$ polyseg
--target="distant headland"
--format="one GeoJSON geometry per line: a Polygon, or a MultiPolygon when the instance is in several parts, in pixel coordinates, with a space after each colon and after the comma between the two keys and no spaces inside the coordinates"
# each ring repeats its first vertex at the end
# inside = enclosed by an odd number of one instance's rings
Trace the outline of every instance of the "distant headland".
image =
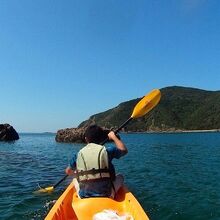
{"type": "MultiPolygon", "coordinates": [[[[186,132],[220,131],[220,91],[208,91],[195,88],[174,86],[170,87],[161,88],[161,94],[162,94],[160,103],[150,112],[143,117],[133,121],[122,130],[125,132],[167,132],[171,133],[186,132]]],[[[77,136],[81,138],[86,127],[92,124],[96,124],[107,129],[112,129],[116,128],[129,118],[134,107],[141,98],[131,100],[121,103],[117,106],[104,112],[93,115],[87,120],[82,122],[77,128],[71,128],[59,130],[56,136],[56,141],[66,142],[75,142],[77,136]],[[62,133],[62,141],[60,138],[62,133]],[[75,138],[71,138],[74,136],[75,134],[75,138]]]]}

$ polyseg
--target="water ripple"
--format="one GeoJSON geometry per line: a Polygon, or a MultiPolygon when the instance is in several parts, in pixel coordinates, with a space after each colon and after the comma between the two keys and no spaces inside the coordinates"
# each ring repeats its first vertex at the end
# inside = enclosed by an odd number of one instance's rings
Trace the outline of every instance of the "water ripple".
{"type": "MultiPolygon", "coordinates": [[[[219,219],[220,213],[219,209],[220,205],[220,174],[219,170],[220,164],[220,133],[202,134],[123,134],[121,135],[129,150],[129,154],[119,160],[113,160],[117,171],[124,174],[125,178],[126,184],[138,199],[152,220],[162,219],[164,220],[191,219],[219,219]]],[[[69,183],[70,179],[61,184],[53,194],[33,194],[39,184],[44,187],[53,185],[64,176],[64,169],[68,164],[73,152],[76,152],[83,146],[78,144],[64,144],[56,143],[54,139],[54,135],[48,134],[22,134],[19,141],[12,143],[0,143],[0,211],[1,215],[4,220],[15,220],[13,219],[34,220],[43,219],[44,217],[55,201],[69,183]]]]}

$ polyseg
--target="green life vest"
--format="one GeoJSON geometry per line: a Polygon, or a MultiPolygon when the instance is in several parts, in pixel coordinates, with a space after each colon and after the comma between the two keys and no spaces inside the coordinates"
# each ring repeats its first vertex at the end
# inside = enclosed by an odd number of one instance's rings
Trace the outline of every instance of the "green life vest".
{"type": "Polygon", "coordinates": [[[105,147],[104,146],[92,143],[90,143],[80,150],[77,156],[76,165],[77,171],[78,181],[85,181],[98,179],[105,178],[110,178],[109,165],[108,158],[108,154],[105,147]]]}

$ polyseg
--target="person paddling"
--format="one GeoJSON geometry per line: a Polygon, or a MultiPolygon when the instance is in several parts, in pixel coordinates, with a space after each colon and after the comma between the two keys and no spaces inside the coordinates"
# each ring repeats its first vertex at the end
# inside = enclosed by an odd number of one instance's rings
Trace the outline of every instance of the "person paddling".
{"type": "Polygon", "coordinates": [[[117,137],[113,131],[108,132],[108,136],[109,140],[113,141],[115,145],[113,145],[106,147],[100,144],[103,139],[104,133],[103,129],[96,125],[91,125],[86,129],[85,134],[85,140],[88,144],[80,150],[78,154],[74,154],[71,160],[69,165],[65,171],[67,175],[71,175],[76,174],[76,178],[73,180],[77,192],[80,198],[99,197],[109,197],[113,198],[119,189],[123,185],[124,179],[121,174],[116,175],[114,166],[111,161],[115,158],[118,159],[128,153],[128,151],[124,143],[117,137]]]}

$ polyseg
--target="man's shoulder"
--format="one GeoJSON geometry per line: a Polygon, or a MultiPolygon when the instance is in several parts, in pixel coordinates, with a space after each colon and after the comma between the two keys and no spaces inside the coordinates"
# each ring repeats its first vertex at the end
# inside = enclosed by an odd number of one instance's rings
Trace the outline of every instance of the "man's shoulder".
{"type": "Polygon", "coordinates": [[[110,157],[111,155],[111,158],[119,158],[124,155],[123,151],[114,146],[110,146],[106,147],[107,152],[110,157]]]}
{"type": "Polygon", "coordinates": [[[114,146],[108,146],[106,147],[105,147],[107,152],[110,153],[114,152],[114,151],[118,149],[114,146]]]}

